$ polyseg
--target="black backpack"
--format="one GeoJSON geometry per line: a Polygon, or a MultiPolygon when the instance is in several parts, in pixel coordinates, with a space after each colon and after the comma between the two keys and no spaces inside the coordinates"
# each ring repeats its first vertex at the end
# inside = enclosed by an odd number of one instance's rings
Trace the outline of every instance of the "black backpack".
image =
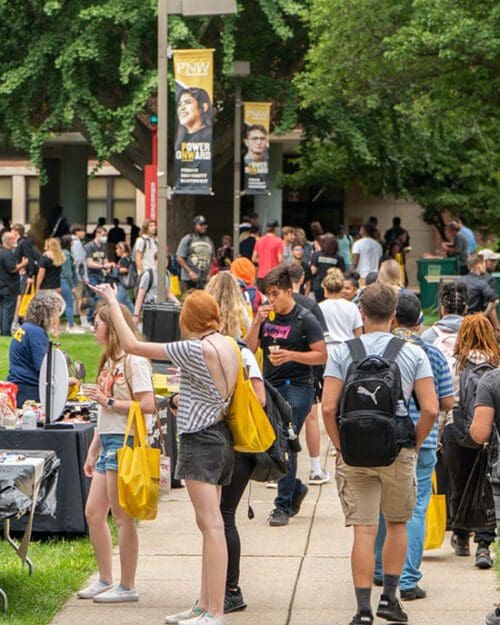
{"type": "Polygon", "coordinates": [[[456,432],[457,441],[461,446],[476,449],[482,446],[476,444],[470,436],[469,431],[473,419],[476,400],[477,389],[479,382],[483,375],[495,369],[490,363],[486,362],[479,364],[475,364],[468,362],[460,374],[459,379],[459,400],[458,405],[453,408],[453,422],[456,432]]]}
{"type": "Polygon", "coordinates": [[[264,380],[266,395],[266,413],[272,425],[276,435],[276,439],[273,444],[266,452],[255,454],[256,460],[256,464],[250,479],[261,482],[277,481],[287,474],[289,467],[289,452],[288,427],[292,420],[292,408],[277,390],[264,380]]]}
{"type": "Polygon", "coordinates": [[[405,344],[401,338],[393,337],[387,346],[382,356],[367,355],[362,341],[358,338],[346,342],[353,360],[348,369],[341,401],[338,419],[343,460],[350,466],[363,467],[373,467],[388,466],[394,462],[401,448],[406,445],[413,446],[415,438],[415,430],[403,396],[400,370],[395,359],[405,344]]]}
{"type": "Polygon", "coordinates": [[[126,289],[133,289],[137,286],[138,274],[136,265],[134,261],[130,257],[130,263],[128,267],[128,274],[120,274],[119,279],[120,284],[126,289]]]}

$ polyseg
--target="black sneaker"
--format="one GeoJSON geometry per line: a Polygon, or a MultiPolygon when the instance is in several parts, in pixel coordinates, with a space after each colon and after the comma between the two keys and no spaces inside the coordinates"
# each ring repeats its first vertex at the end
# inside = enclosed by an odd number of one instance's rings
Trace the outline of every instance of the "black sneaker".
{"type": "Polygon", "coordinates": [[[304,483],[301,488],[297,494],[293,498],[291,507],[290,518],[298,514],[300,510],[301,505],[309,490],[309,489],[304,483]]]}
{"type": "Polygon", "coordinates": [[[426,597],[426,591],[417,585],[413,588],[409,589],[401,590],[400,593],[401,600],[406,601],[410,601],[415,600],[422,599],[426,597]]]}
{"type": "Polygon", "coordinates": [[[378,578],[374,577],[373,580],[373,585],[379,587],[383,587],[383,579],[378,578]]]}
{"type": "Polygon", "coordinates": [[[350,625],[373,625],[374,620],[372,612],[368,612],[362,611],[364,612],[357,613],[353,618],[350,625]]]}
{"type": "Polygon", "coordinates": [[[475,566],[480,569],[488,569],[492,568],[493,564],[488,545],[484,545],[480,544],[476,552],[475,559],[475,566]]]}
{"type": "Polygon", "coordinates": [[[241,589],[238,587],[236,591],[226,590],[224,602],[224,613],[226,614],[242,610],[244,610],[247,606],[242,596],[241,589]]]}
{"type": "Polygon", "coordinates": [[[451,544],[454,549],[456,556],[466,557],[470,556],[469,538],[465,538],[459,537],[455,534],[453,534],[451,540],[451,544]]]}
{"type": "Polygon", "coordinates": [[[382,594],[380,598],[376,614],[379,617],[390,621],[394,623],[408,623],[408,615],[403,610],[401,605],[397,599],[391,600],[388,595],[382,594]]]}
{"type": "Polygon", "coordinates": [[[270,526],[284,526],[288,525],[289,521],[289,515],[280,509],[276,508],[271,511],[268,521],[270,526]]]}

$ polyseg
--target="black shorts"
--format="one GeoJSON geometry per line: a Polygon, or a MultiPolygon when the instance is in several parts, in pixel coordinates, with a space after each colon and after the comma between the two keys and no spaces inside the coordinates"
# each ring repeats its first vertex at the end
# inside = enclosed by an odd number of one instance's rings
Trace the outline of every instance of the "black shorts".
{"type": "Polygon", "coordinates": [[[179,451],[175,475],[175,479],[194,480],[216,485],[226,486],[231,482],[234,464],[234,454],[232,437],[224,421],[217,423],[199,432],[181,434],[180,438],[179,451]]]}

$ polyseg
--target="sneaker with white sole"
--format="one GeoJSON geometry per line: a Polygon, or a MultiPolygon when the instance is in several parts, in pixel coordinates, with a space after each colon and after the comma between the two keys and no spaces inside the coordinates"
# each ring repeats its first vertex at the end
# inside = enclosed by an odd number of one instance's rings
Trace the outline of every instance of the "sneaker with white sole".
{"type": "Polygon", "coordinates": [[[222,617],[215,617],[205,611],[200,617],[195,620],[187,619],[189,620],[182,620],[178,622],[178,625],[222,625],[223,623],[222,617]]]}
{"type": "Polygon", "coordinates": [[[193,607],[173,615],[169,615],[164,618],[164,622],[170,625],[177,625],[181,621],[187,621],[191,620],[193,624],[203,615],[203,611],[195,604],[193,607]]]}
{"type": "Polygon", "coordinates": [[[310,472],[308,483],[310,485],[320,485],[325,484],[330,482],[331,477],[329,473],[321,470],[317,473],[310,472]]]}
{"type": "Polygon", "coordinates": [[[71,334],[85,334],[85,329],[82,328],[75,325],[76,326],[68,326],[66,330],[66,333],[71,334]]]}
{"type": "Polygon", "coordinates": [[[109,590],[97,595],[92,600],[97,603],[110,603],[133,602],[139,600],[139,595],[136,589],[126,589],[121,584],[117,585],[113,585],[109,590]]]}
{"type": "Polygon", "coordinates": [[[77,592],[78,598],[83,599],[92,599],[96,596],[108,590],[112,587],[112,584],[108,582],[100,580],[97,580],[91,584],[87,587],[77,592]]]}
{"type": "Polygon", "coordinates": [[[266,487],[268,489],[277,489],[278,485],[276,481],[269,481],[271,482],[267,482],[266,487]]]}

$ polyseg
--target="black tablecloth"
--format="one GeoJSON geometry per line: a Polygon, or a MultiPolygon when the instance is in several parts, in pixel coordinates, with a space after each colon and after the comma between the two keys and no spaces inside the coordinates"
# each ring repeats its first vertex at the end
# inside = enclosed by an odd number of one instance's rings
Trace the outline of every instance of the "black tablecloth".
{"type": "MultiPolygon", "coordinates": [[[[89,488],[90,480],[83,474],[83,466],[87,452],[93,437],[94,425],[84,424],[77,424],[74,429],[58,430],[54,429],[46,430],[38,428],[37,430],[0,430],[0,449],[7,449],[24,450],[28,449],[51,450],[55,451],[61,462],[56,492],[57,504],[55,518],[43,515],[35,514],[33,528],[33,533],[65,534],[86,534],[88,530],[84,514],[84,510],[89,488]]],[[[12,523],[12,530],[17,531],[22,530],[25,520],[21,519],[12,523]]]]}

